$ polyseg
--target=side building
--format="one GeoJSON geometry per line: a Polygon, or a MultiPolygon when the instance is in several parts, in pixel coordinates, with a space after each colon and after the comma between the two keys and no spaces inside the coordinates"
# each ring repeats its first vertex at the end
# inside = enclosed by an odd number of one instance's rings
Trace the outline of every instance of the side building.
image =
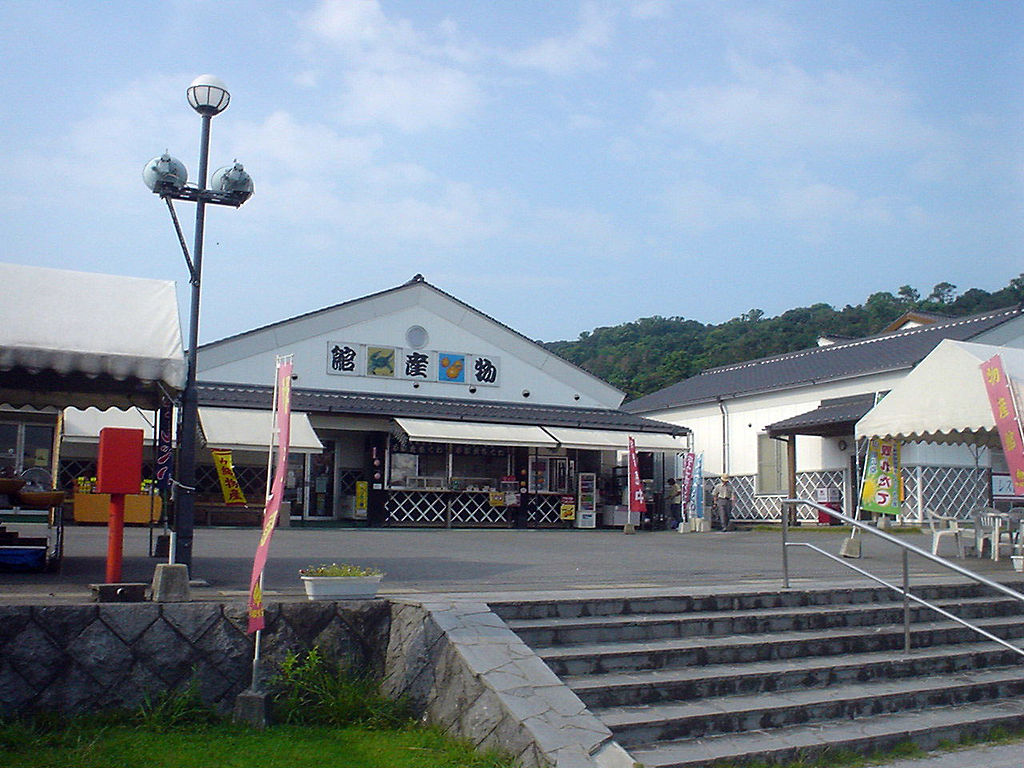
{"type": "MultiPolygon", "coordinates": [[[[854,437],[854,424],[881,398],[900,381],[944,339],[1024,348],[1024,309],[1015,307],[957,319],[909,316],[885,333],[860,339],[838,341],[799,351],[712,369],[622,406],[633,414],[690,427],[695,452],[703,454],[705,476],[731,475],[736,497],[734,517],[750,522],[780,520],[782,500],[788,492],[790,450],[787,441],[795,439],[797,492],[800,497],[840,502],[847,513],[855,511],[859,475],[858,450],[854,437]]],[[[903,447],[904,513],[910,519],[921,520],[927,507],[960,514],[991,499],[991,472],[1005,472],[1001,453],[964,445],[920,444],[909,444],[903,447]]]]}

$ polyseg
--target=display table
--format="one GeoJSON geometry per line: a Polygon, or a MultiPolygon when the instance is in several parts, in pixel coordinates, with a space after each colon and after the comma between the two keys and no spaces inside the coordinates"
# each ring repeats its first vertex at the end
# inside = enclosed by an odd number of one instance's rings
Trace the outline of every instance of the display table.
{"type": "MultiPolygon", "coordinates": [[[[99,493],[83,493],[75,492],[73,502],[73,518],[76,523],[108,523],[110,510],[110,495],[99,493]]],[[[146,524],[159,521],[162,509],[160,497],[146,494],[125,495],[124,523],[129,524],[146,524]],[[149,519],[152,506],[152,520],[149,519]]]]}

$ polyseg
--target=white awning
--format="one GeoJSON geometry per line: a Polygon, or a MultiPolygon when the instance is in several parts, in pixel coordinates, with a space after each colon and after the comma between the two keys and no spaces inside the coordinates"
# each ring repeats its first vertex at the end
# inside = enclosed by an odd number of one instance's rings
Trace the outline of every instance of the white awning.
{"type": "Polygon", "coordinates": [[[679,438],[663,433],[626,432],[555,427],[545,427],[546,431],[554,437],[562,447],[595,450],[628,450],[628,438],[633,437],[637,450],[646,451],[686,451],[687,445],[684,438],[679,438]]]}
{"type": "Polygon", "coordinates": [[[999,354],[1016,393],[1018,404],[1024,404],[1024,350],[1013,348],[947,340],[942,341],[899,383],[877,404],[856,423],[856,437],[896,438],[908,442],[972,443],[996,446],[1000,444],[980,366],[994,355],[999,354]]]}
{"type": "MultiPolygon", "coordinates": [[[[273,425],[273,413],[269,410],[257,410],[199,407],[199,418],[208,447],[236,450],[268,451],[273,425]]],[[[292,412],[290,423],[290,451],[298,453],[319,453],[323,451],[323,446],[310,424],[306,413],[292,412]]]]}
{"type": "Polygon", "coordinates": [[[396,423],[407,433],[411,441],[462,444],[543,447],[555,448],[557,444],[555,440],[538,426],[413,419],[409,418],[395,418],[396,423]]]}
{"type": "Polygon", "coordinates": [[[173,394],[184,386],[186,366],[183,351],[174,282],[0,263],[0,287],[4,297],[3,321],[0,325],[0,401],[11,405],[101,407],[156,406],[162,388],[173,394]]]}
{"type": "Polygon", "coordinates": [[[136,407],[126,410],[111,409],[105,410],[92,407],[85,409],[65,408],[63,412],[63,438],[65,442],[81,444],[98,444],[100,430],[107,427],[139,429],[143,431],[144,444],[152,445],[156,415],[153,411],[142,411],[136,407]]]}

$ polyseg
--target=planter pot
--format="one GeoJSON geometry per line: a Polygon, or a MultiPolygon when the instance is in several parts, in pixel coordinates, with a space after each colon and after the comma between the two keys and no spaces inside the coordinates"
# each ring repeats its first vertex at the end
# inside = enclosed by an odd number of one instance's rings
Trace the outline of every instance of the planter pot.
{"type": "Polygon", "coordinates": [[[375,597],[382,577],[380,574],[373,576],[301,576],[309,600],[331,600],[370,599],[375,597]]]}

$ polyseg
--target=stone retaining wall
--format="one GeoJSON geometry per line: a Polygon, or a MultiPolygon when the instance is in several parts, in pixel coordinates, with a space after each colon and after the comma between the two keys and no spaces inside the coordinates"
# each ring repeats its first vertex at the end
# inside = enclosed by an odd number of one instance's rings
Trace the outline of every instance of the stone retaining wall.
{"type": "MultiPolygon", "coordinates": [[[[105,603],[97,604],[41,606],[0,605],[0,713],[43,711],[72,713],[120,707],[135,708],[148,696],[187,685],[194,678],[204,699],[228,712],[237,694],[250,686],[254,638],[246,633],[246,606],[208,603],[105,603]]],[[[353,667],[383,675],[390,620],[389,605],[383,600],[358,603],[303,602],[268,605],[261,645],[262,670],[275,671],[288,651],[301,651],[318,644],[327,654],[348,659],[353,667]]]]}
{"type": "MultiPolygon", "coordinates": [[[[262,634],[261,653],[263,676],[275,671],[288,653],[319,646],[327,657],[347,659],[351,668],[366,671],[383,680],[385,693],[407,697],[419,717],[483,748],[512,752],[524,768],[631,768],[634,764],[609,731],[516,635],[483,603],[460,601],[427,602],[374,600],[341,602],[298,602],[267,605],[267,625],[262,634]]],[[[148,697],[195,682],[204,700],[230,712],[238,694],[250,687],[253,639],[245,630],[247,619],[244,604],[186,603],[110,603],[44,606],[0,606],[0,714],[43,712],[85,712],[122,707],[135,709],[148,697]]]]}

